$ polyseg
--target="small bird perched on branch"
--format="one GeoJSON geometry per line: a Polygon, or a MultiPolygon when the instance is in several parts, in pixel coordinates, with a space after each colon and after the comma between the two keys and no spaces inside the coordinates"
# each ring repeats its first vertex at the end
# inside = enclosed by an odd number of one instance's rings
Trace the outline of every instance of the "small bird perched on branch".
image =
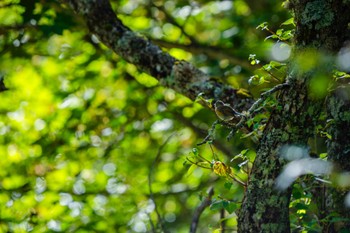
{"type": "Polygon", "coordinates": [[[238,112],[235,110],[229,105],[220,100],[219,100],[215,102],[214,107],[215,112],[219,119],[223,121],[233,125],[237,124],[244,115],[243,114],[238,112]]]}

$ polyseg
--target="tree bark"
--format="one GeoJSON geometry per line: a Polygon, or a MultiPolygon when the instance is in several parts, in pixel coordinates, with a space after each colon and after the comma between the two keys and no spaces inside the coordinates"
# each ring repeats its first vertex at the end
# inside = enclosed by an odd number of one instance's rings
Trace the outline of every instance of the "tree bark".
{"type": "Polygon", "coordinates": [[[321,61],[326,59],[318,59],[321,54],[314,51],[335,53],[340,49],[346,37],[348,19],[343,18],[344,14],[349,14],[346,4],[341,1],[316,0],[312,1],[304,0],[292,0],[289,4],[294,13],[296,26],[295,39],[294,59],[289,66],[289,76],[290,88],[283,90],[279,98],[277,109],[273,112],[264,132],[263,137],[257,151],[257,156],[251,174],[246,195],[241,208],[238,221],[239,227],[239,232],[290,232],[289,219],[289,207],[290,190],[279,194],[274,188],[274,183],[284,163],[279,156],[279,150],[281,146],[290,144],[307,145],[308,138],[313,135],[315,125],[323,103],[323,97],[316,96],[309,89],[310,81],[321,74],[331,76],[331,64],[321,61]],[[297,60],[303,56],[307,59],[317,59],[314,66],[301,70],[302,65],[297,60]],[[313,57],[307,57],[310,49],[317,55],[313,57]]]}
{"type": "Polygon", "coordinates": [[[308,138],[313,134],[314,124],[313,119],[317,116],[321,108],[321,101],[309,99],[308,90],[306,84],[311,76],[304,74],[294,75],[290,77],[291,86],[287,89],[283,90],[278,100],[279,104],[273,113],[265,129],[259,146],[257,152],[257,156],[250,176],[246,195],[239,213],[239,232],[290,232],[289,215],[289,211],[290,189],[284,192],[280,192],[275,189],[275,181],[285,163],[279,155],[279,152],[282,146],[294,144],[299,145],[306,145],[308,138]]]}
{"type": "MultiPolygon", "coordinates": [[[[328,160],[334,162],[337,168],[338,172],[350,172],[350,146],[349,142],[350,134],[350,86],[348,81],[347,83],[341,84],[337,87],[327,101],[328,118],[331,122],[328,131],[332,138],[328,140],[328,160]]],[[[337,186],[337,181],[334,187],[329,187],[327,190],[327,194],[325,206],[326,206],[326,213],[328,214],[332,213],[332,216],[339,219],[338,221],[328,221],[332,218],[327,219],[327,224],[325,224],[323,232],[335,233],[350,229],[350,211],[345,205],[345,197],[349,189],[345,189],[341,186],[337,186]]]]}
{"type": "MultiPolygon", "coordinates": [[[[327,119],[330,124],[327,128],[328,132],[331,137],[327,143],[328,160],[334,163],[337,171],[335,172],[350,172],[350,146],[349,142],[350,132],[350,83],[345,79],[339,79],[333,86],[334,89],[327,99],[326,105],[327,113],[327,119]]],[[[324,215],[331,214],[331,216],[326,216],[323,232],[342,232],[350,229],[350,214],[349,209],[345,205],[345,196],[349,189],[345,189],[337,184],[337,180],[335,180],[335,186],[327,188],[324,206],[326,207],[324,215]]],[[[330,40],[331,48],[334,52],[338,52],[343,46],[348,46],[350,39],[350,31],[349,27],[350,17],[350,5],[349,1],[332,1],[332,11],[334,15],[334,21],[332,24],[333,40],[330,40]]]]}

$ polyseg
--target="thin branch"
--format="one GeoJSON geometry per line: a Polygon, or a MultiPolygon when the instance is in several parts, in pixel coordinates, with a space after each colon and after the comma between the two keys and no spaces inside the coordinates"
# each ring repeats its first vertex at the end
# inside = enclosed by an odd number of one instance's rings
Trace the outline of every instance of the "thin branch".
{"type": "Polygon", "coordinates": [[[269,96],[278,91],[290,86],[289,82],[277,85],[269,90],[261,94],[259,99],[252,105],[248,111],[248,114],[253,114],[263,101],[265,101],[269,96]]]}
{"type": "Polygon", "coordinates": [[[148,214],[149,220],[151,228],[153,233],[156,233],[156,230],[153,222],[149,213],[148,214]]]}
{"type": "Polygon", "coordinates": [[[270,33],[275,36],[281,41],[289,45],[290,45],[292,44],[288,41],[283,39],[273,31],[267,27],[264,29],[266,30],[270,33]]]}
{"type": "Polygon", "coordinates": [[[155,206],[155,211],[157,215],[158,219],[159,222],[163,232],[168,232],[165,227],[164,225],[164,221],[159,212],[157,206],[156,202],[154,198],[152,187],[152,176],[155,169],[157,163],[159,162],[161,154],[163,149],[169,141],[175,134],[175,133],[170,135],[158,149],[158,151],[149,171],[148,176],[148,184],[150,196],[150,198],[154,204],[155,206]]]}
{"type": "Polygon", "coordinates": [[[222,122],[218,120],[216,120],[212,125],[210,129],[209,128],[208,133],[207,135],[202,142],[198,143],[197,146],[200,146],[210,141],[213,141],[214,139],[214,134],[216,125],[220,124],[222,122]]]}
{"type": "Polygon", "coordinates": [[[221,233],[225,233],[226,222],[225,217],[225,209],[221,209],[220,212],[220,218],[221,220],[220,225],[221,233]]]}
{"type": "Polygon", "coordinates": [[[256,101],[254,103],[249,109],[242,117],[240,121],[235,125],[229,134],[227,138],[227,140],[230,140],[233,136],[235,132],[239,129],[246,123],[248,119],[252,117],[252,116],[257,110],[260,105],[271,95],[276,92],[285,88],[286,87],[290,86],[290,85],[287,81],[287,83],[280,84],[261,94],[260,98],[256,101]]]}
{"type": "Polygon", "coordinates": [[[214,160],[217,160],[218,162],[219,159],[212,146],[212,144],[209,144],[211,150],[214,160]]]}
{"type": "Polygon", "coordinates": [[[235,177],[231,174],[228,176],[233,179],[233,180],[241,185],[245,188],[247,187],[247,184],[239,179],[235,177]]]}
{"type": "MultiPolygon", "coordinates": [[[[169,48],[179,48],[194,54],[205,54],[210,57],[216,59],[221,59],[219,60],[225,59],[229,60],[231,64],[239,65],[247,70],[251,70],[252,66],[245,60],[235,57],[231,55],[233,52],[226,49],[213,46],[209,46],[200,44],[194,36],[190,35],[184,30],[184,26],[188,18],[186,20],[182,26],[176,20],[171,14],[167,12],[163,5],[159,6],[152,4],[156,8],[164,13],[167,21],[168,22],[174,25],[180,29],[182,34],[186,36],[191,42],[189,45],[179,44],[181,43],[167,41],[156,39],[151,39],[154,43],[162,47],[169,48]]],[[[191,6],[191,12],[193,9],[191,6]]]]}
{"type": "Polygon", "coordinates": [[[158,6],[151,1],[152,6],[156,7],[156,8],[164,13],[167,22],[172,24],[181,30],[181,33],[187,37],[192,43],[196,42],[196,39],[192,36],[187,33],[184,29],[184,25],[180,25],[170,13],[168,13],[163,5],[158,6]]]}
{"type": "Polygon", "coordinates": [[[6,34],[10,32],[9,31],[13,30],[17,30],[32,29],[38,29],[38,26],[27,23],[27,24],[10,25],[5,25],[0,27],[0,35],[6,34]]]}
{"type": "Polygon", "coordinates": [[[196,209],[193,216],[190,229],[190,233],[195,233],[197,229],[199,221],[199,219],[204,210],[209,206],[210,206],[212,197],[214,195],[214,191],[213,187],[211,187],[208,192],[208,195],[196,209]]]}
{"type": "Polygon", "coordinates": [[[2,92],[7,90],[9,89],[5,86],[4,79],[0,74],[0,92],[2,92]]]}
{"type": "MultiPolygon", "coordinates": [[[[207,129],[203,129],[194,124],[190,119],[186,118],[181,114],[177,112],[173,111],[175,112],[171,112],[175,118],[185,125],[190,128],[201,138],[203,138],[207,136],[208,131],[207,129]]],[[[232,156],[233,152],[232,149],[227,146],[222,142],[218,140],[214,140],[216,141],[213,141],[213,145],[228,157],[232,156]]],[[[205,143],[205,142],[201,144],[196,144],[199,146],[205,143]]]]}
{"type": "Polygon", "coordinates": [[[197,43],[192,43],[187,45],[185,44],[181,44],[177,42],[173,42],[159,39],[151,39],[154,43],[162,47],[167,48],[177,48],[182,49],[193,54],[204,54],[211,58],[219,60],[227,59],[231,64],[238,65],[242,67],[247,70],[252,70],[253,66],[247,61],[232,55],[234,52],[229,49],[222,48],[213,46],[209,46],[197,43]]]}
{"type": "Polygon", "coordinates": [[[278,82],[278,83],[282,81],[277,77],[270,71],[266,69],[263,67],[263,70],[267,73],[274,79],[276,79],[274,80],[278,82]]]}

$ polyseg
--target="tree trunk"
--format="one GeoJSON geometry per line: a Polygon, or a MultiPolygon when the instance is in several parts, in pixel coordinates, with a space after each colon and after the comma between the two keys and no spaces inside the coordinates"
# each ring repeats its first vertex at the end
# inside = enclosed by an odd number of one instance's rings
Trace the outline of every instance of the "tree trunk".
{"type": "Polygon", "coordinates": [[[285,192],[278,192],[275,188],[275,180],[280,173],[284,162],[279,156],[279,151],[282,146],[292,144],[301,145],[305,145],[308,139],[312,134],[314,127],[313,119],[320,112],[321,106],[321,101],[309,99],[308,90],[305,83],[310,79],[310,75],[302,74],[291,76],[289,81],[291,85],[288,89],[283,90],[278,100],[279,104],[273,113],[266,127],[257,152],[257,156],[252,170],[246,195],[239,216],[239,232],[290,232],[289,219],[289,209],[290,189],[285,192]]]}
{"type": "MultiPolygon", "coordinates": [[[[337,168],[338,172],[350,172],[350,145],[349,141],[350,135],[350,87],[348,81],[344,84],[340,84],[329,98],[327,101],[328,119],[331,119],[331,123],[328,131],[332,138],[328,142],[328,159],[334,162],[337,168]]],[[[326,225],[323,232],[339,232],[350,229],[350,213],[349,209],[345,207],[345,195],[350,190],[346,190],[341,187],[330,187],[327,191],[326,213],[330,214],[331,212],[334,217],[340,219],[337,221],[329,221],[329,225],[326,225]]]]}
{"type": "Polygon", "coordinates": [[[278,104],[267,125],[257,151],[257,156],[251,174],[246,195],[238,218],[239,232],[290,232],[289,219],[289,207],[290,190],[280,193],[274,189],[274,183],[284,163],[279,156],[279,149],[284,145],[289,144],[306,145],[309,137],[313,134],[315,124],[322,107],[324,97],[310,88],[310,82],[314,81],[321,76],[328,76],[331,80],[331,71],[333,67],[326,59],[322,59],[321,52],[329,52],[334,53],[338,51],[348,37],[348,19],[344,19],[344,15],[349,15],[349,5],[340,0],[336,1],[318,0],[311,1],[305,0],[294,0],[289,3],[294,13],[296,28],[293,60],[289,66],[288,80],[291,86],[283,91],[278,99],[278,104]],[[300,62],[299,58],[312,60],[313,64],[306,67],[300,62]],[[315,55],[311,57],[311,49],[315,55]]]}

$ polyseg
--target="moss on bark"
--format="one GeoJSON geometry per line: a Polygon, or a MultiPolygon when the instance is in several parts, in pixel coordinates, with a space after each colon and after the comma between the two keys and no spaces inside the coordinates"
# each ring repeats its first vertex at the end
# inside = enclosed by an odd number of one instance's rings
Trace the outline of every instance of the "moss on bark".
{"type": "MultiPolygon", "coordinates": [[[[257,155],[251,174],[246,195],[239,216],[239,232],[290,232],[289,219],[289,206],[290,190],[280,193],[274,189],[274,182],[284,164],[279,157],[279,148],[286,144],[306,145],[309,137],[313,135],[316,121],[323,106],[323,96],[313,96],[309,89],[311,79],[316,78],[320,74],[331,77],[331,65],[326,61],[325,65],[320,61],[316,65],[304,72],[299,69],[300,65],[295,61],[290,63],[289,76],[290,88],[283,90],[278,100],[279,105],[273,113],[265,129],[263,137],[258,148],[257,155]]],[[[291,0],[290,4],[294,13],[296,26],[294,58],[311,49],[330,52],[330,54],[336,54],[348,37],[348,19],[344,20],[344,14],[349,15],[349,6],[341,1],[316,0],[312,1],[302,0],[291,0]]]]}

